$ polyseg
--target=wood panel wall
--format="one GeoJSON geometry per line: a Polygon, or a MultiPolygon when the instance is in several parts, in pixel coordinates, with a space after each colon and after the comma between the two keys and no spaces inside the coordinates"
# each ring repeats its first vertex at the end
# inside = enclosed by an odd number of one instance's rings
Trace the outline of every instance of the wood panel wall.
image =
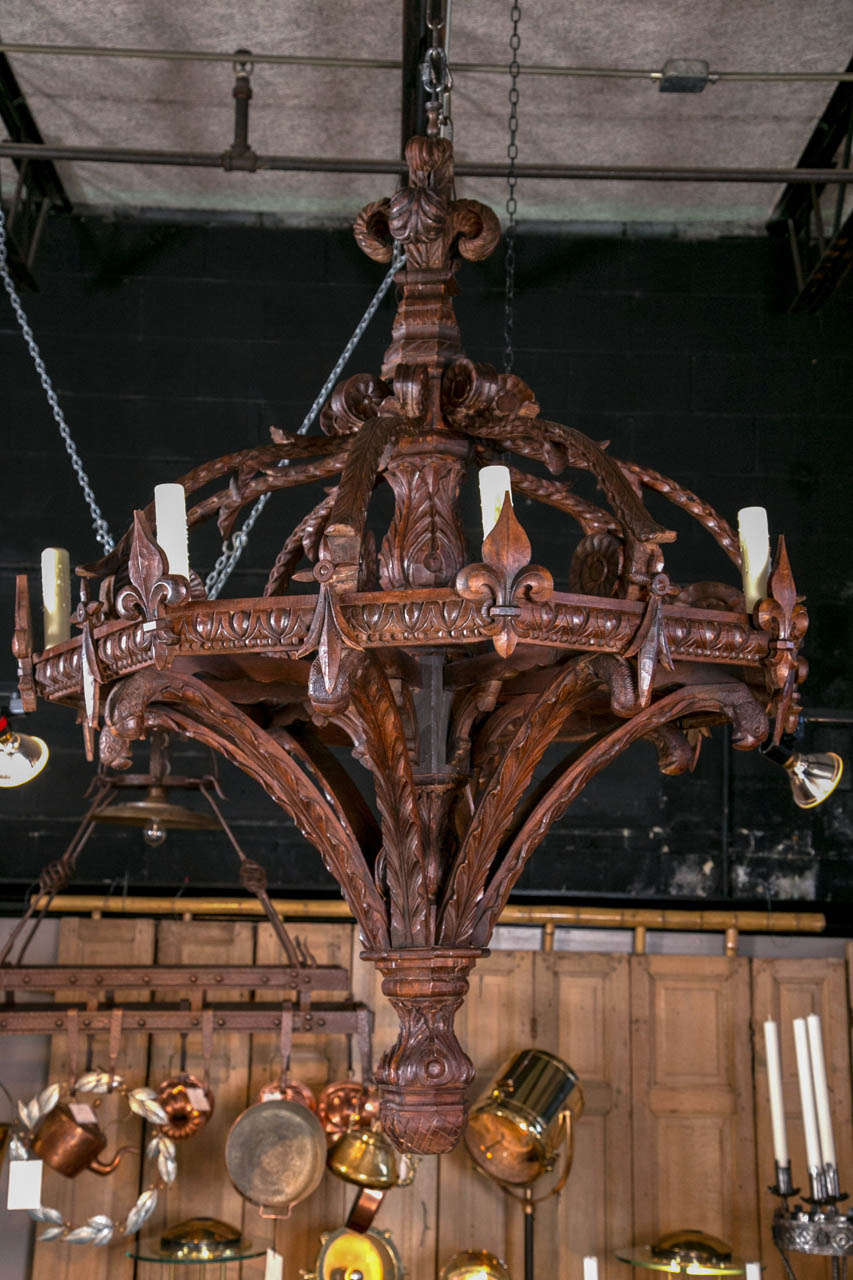
{"type": "MultiPolygon", "coordinates": [[[[805,1175],[790,1019],[815,1010],[822,1014],[842,1181],[853,1177],[847,971],[844,960],[781,960],[497,951],[477,965],[457,1028],[477,1067],[476,1089],[484,1087],[515,1049],[538,1044],[569,1061],[583,1081],[587,1109],[577,1128],[573,1171],[564,1192],[537,1207],[536,1273],[551,1280],[580,1280],[583,1255],[598,1254],[603,1280],[628,1280],[633,1271],[612,1256],[619,1245],[644,1242],[676,1227],[698,1227],[729,1240],[739,1254],[764,1260],[767,1280],[783,1280],[781,1264],[770,1240],[772,1157],[761,1022],[770,1015],[780,1021],[789,1134],[796,1182],[805,1175]]],[[[266,1081],[278,1077],[278,1036],[240,1036],[216,1034],[210,1070],[216,1112],[204,1132],[179,1147],[180,1177],[149,1226],[153,1234],[184,1216],[209,1214],[243,1226],[244,1233],[283,1252],[287,1280],[313,1266],[323,1231],[340,1225],[356,1192],[332,1176],[284,1222],[266,1222],[230,1187],[221,1153],[228,1127],[266,1081]]],[[[481,1176],[459,1150],[446,1157],[422,1159],[412,1188],[389,1192],[375,1225],[391,1231],[412,1280],[434,1280],[443,1261],[462,1247],[488,1248],[504,1257],[517,1280],[522,1276],[522,1209],[481,1176]]],[[[60,954],[62,963],[241,963],[278,960],[275,940],[265,923],[66,919],[62,923],[60,954]]],[[[376,1011],[375,1054],[392,1041],[396,1023],[373,968],[358,959],[359,942],[351,924],[299,925],[318,963],[352,965],[353,993],[376,1011]]],[[[122,1245],[95,1250],[48,1244],[35,1246],[33,1280],[148,1280],[154,1272],[125,1258],[122,1245]]],[[[120,1212],[133,1200],[139,1177],[139,1157],[130,1156],[108,1180],[84,1174],[72,1184],[48,1173],[44,1196],[79,1222],[93,1212],[120,1212]]],[[[126,1037],[118,1065],[134,1083],[157,1083],[179,1065],[177,1037],[126,1037]]],[[[346,1074],[346,1043],[342,1037],[296,1036],[294,1060],[308,1060],[314,1085],[346,1074]]],[[[67,1070],[67,1047],[59,1037],[52,1048],[51,1079],[67,1070]]],[[[229,1269],[234,1280],[263,1280],[262,1260],[229,1269]]],[[[200,1039],[188,1038],[188,1067],[200,1074],[204,1069],[200,1039]]],[[[798,1280],[824,1280],[827,1264],[799,1265],[798,1280]]],[[[125,1121],[120,1139],[141,1141],[125,1121]]]]}

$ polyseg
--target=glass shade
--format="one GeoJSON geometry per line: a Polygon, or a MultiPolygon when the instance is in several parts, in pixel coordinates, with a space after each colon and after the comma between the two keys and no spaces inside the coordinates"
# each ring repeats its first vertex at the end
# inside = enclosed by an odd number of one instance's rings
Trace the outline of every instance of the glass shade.
{"type": "Polygon", "coordinates": [[[802,810],[818,806],[836,789],[843,772],[843,760],[834,752],[827,753],[793,754],[784,766],[787,771],[794,801],[802,810]]]}
{"type": "MultiPolygon", "coordinates": [[[[0,788],[11,788],[26,784],[38,775],[46,765],[49,755],[47,744],[40,738],[24,734],[19,734],[7,728],[0,735],[0,788]]],[[[0,726],[7,723],[4,718],[0,718],[0,726]]]]}

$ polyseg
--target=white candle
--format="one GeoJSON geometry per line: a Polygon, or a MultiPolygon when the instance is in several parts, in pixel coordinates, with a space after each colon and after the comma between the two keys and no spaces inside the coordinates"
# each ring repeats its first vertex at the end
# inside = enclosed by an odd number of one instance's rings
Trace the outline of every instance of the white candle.
{"type": "Polygon", "coordinates": [[[746,1262],[745,1267],[745,1272],[746,1280],[761,1280],[761,1263],[757,1261],[746,1262]]]}
{"type": "Polygon", "coordinates": [[[43,550],[41,556],[41,572],[44,630],[44,647],[48,648],[70,638],[70,619],[71,605],[69,552],[62,548],[49,547],[43,550]]]}
{"type": "Polygon", "coordinates": [[[815,1095],[820,1144],[824,1164],[836,1165],[836,1153],[832,1129],[830,1103],[822,1039],[820,1016],[812,1013],[806,1020],[811,1064],[815,1095]]]}
{"type": "Polygon", "coordinates": [[[584,1256],[583,1261],[583,1280],[598,1280],[598,1262],[596,1256],[584,1256]]]}
{"type": "Polygon", "coordinates": [[[799,1018],[793,1020],[793,1026],[806,1147],[807,1164],[810,1171],[822,1169],[822,1162],[818,1132],[807,1031],[805,1019],[799,1018]]]}
{"type": "Polygon", "coordinates": [[[789,1159],[786,1131],[778,1033],[777,1024],[772,1020],[765,1020],[764,1026],[767,1072],[774,1153],[774,1159],[781,1166],[788,1165],[789,1159]]]}
{"type": "Polygon", "coordinates": [[[156,530],[156,540],[166,556],[169,575],[189,578],[188,536],[185,491],[180,484],[170,483],[157,485],[154,490],[156,530]]]}
{"type": "Polygon", "coordinates": [[[770,566],[770,546],[768,522],[766,509],[762,507],[749,507],[738,510],[738,526],[742,563],[742,580],[747,612],[751,612],[757,602],[766,596],[767,582],[770,566]]]}
{"type": "Polygon", "coordinates": [[[501,465],[485,466],[478,471],[483,533],[484,539],[491,532],[498,520],[507,494],[512,503],[512,498],[509,467],[501,465]]]}

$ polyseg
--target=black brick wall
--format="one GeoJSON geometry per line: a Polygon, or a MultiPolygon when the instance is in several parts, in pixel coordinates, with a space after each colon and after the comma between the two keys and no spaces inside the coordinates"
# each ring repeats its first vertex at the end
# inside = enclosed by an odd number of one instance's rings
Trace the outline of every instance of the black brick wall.
{"type": "MultiPolygon", "coordinates": [[[[733,520],[738,506],[763,502],[776,532],[785,530],[799,587],[810,601],[808,706],[853,709],[850,657],[853,547],[850,510],[853,327],[848,286],[818,316],[789,316],[783,308],[786,268],[770,240],[573,239],[522,234],[519,243],[516,370],[536,389],[545,412],[684,482],[733,520]]],[[[57,218],[50,224],[38,265],[40,292],[25,303],[113,533],[119,533],[158,480],[173,478],[202,459],[265,440],[271,423],[296,428],[379,280],[380,269],[360,256],[348,234],[182,225],[162,226],[57,218]]],[[[726,741],[717,735],[692,778],[661,779],[650,749],[639,745],[592,784],[538,853],[519,888],[527,895],[645,899],[822,902],[842,929],[853,886],[853,805],[847,785],[815,815],[795,811],[780,775],[755,755],[731,754],[728,809],[724,803],[726,741]]],[[[5,513],[0,561],[0,612],[11,635],[14,572],[36,571],[42,545],[67,544],[78,561],[97,555],[88,517],[6,299],[0,301],[0,367],[3,373],[0,449],[5,513]]],[[[0,879],[11,902],[62,849],[80,816],[92,767],[85,764],[71,713],[42,707],[30,723],[52,741],[53,761],[39,781],[4,796],[0,879]]],[[[78,885],[126,884],[143,889],[236,885],[235,867],[223,838],[172,836],[156,851],[131,832],[94,836],[80,863],[78,885]]],[[[265,863],[277,888],[303,894],[334,890],[318,859],[254,783],[223,765],[229,815],[247,852],[265,863]]],[[[499,363],[502,344],[502,263],[462,268],[458,310],[470,355],[499,363]]],[[[286,497],[266,510],[232,586],[235,594],[256,593],[293,517],[286,497]]],[[[668,557],[675,578],[726,577],[731,568],[709,539],[661,506],[683,535],[668,557]]],[[[565,531],[549,512],[529,506],[520,511],[539,561],[566,569],[565,531]]],[[[349,369],[378,369],[392,314],[388,299],[349,369]]],[[[805,744],[850,752],[850,732],[809,727],[805,744]]],[[[205,754],[186,743],[175,749],[175,769],[203,769],[205,754]]],[[[193,543],[194,564],[217,553],[213,535],[193,543]]],[[[0,683],[12,686],[15,668],[10,656],[0,662],[0,683]]]]}

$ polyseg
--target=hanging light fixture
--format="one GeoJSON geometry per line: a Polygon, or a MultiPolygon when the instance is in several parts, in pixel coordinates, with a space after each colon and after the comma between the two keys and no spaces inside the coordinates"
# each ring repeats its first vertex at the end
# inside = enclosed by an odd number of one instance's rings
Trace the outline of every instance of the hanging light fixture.
{"type": "Polygon", "coordinates": [[[439,1280],[511,1280],[510,1272],[504,1263],[495,1255],[486,1250],[466,1250],[456,1254],[445,1263],[439,1274],[439,1280]]]}
{"type": "Polygon", "coordinates": [[[40,738],[15,731],[11,726],[8,711],[0,709],[0,788],[13,788],[23,785],[32,780],[43,770],[48,761],[49,751],[46,743],[40,738]]]}
{"type": "Polygon", "coordinates": [[[145,844],[155,848],[164,842],[169,830],[200,831],[220,830],[222,825],[213,812],[204,812],[178,804],[169,798],[169,790],[173,788],[199,792],[207,798],[208,790],[217,788],[216,778],[211,775],[200,777],[171,776],[166,735],[156,732],[151,735],[149,769],[147,773],[127,776],[99,774],[98,782],[105,784],[104,798],[91,813],[91,820],[99,825],[140,827],[145,844]],[[125,799],[128,792],[137,794],[137,798],[125,799]]]}
{"type": "MultiPolygon", "coordinates": [[[[794,732],[799,719],[800,647],[808,623],[781,537],[767,576],[741,583],[676,583],[667,572],[664,550],[677,536],[648,513],[641,495],[651,489],[694,518],[739,571],[742,559],[735,530],[702,499],[649,467],[621,460],[575,429],[546,419],[522,378],[466,357],[453,311],[457,266],[489,256],[501,237],[497,216],[481,202],[455,198],[452,145],[433,102],[428,131],[407,144],[408,186],[365,207],[354,224],[357,243],[377,263],[406,254],[395,276],[400,299],[381,373],[353,375],[337,385],[320,416],[321,436],[272,432],[272,443],[209,460],[180,478],[191,528],[212,517],[229,541],[243,509],[279,491],[319,482],[332,485],[286,535],[259,598],[212,599],[184,557],[179,515],[170,499],[168,532],[152,503],[100,562],[80,567],[75,637],[35,651],[25,578],[19,581],[14,648],[25,707],[40,697],[79,708],[87,751],[115,770],[129,767],[132,742],[159,729],[203,741],[259,781],[314,846],[340,884],[401,1023],[398,1039],[378,1064],[383,1128],[403,1150],[448,1151],[463,1133],[472,1063],[455,1038],[453,1020],[492,928],[533,851],[591,779],[637,740],[651,741],[667,775],[693,768],[707,727],[729,720],[735,747],[747,750],[794,732]],[[535,561],[511,496],[547,504],[566,519],[566,544],[554,573],[535,561]],[[485,536],[470,547],[459,508],[463,482],[470,472],[484,472],[485,536]],[[330,748],[344,735],[373,779],[378,820],[330,748]],[[391,525],[380,528],[371,495],[384,481],[395,494],[391,525]],[[602,494],[600,503],[581,498],[563,473],[578,470],[591,474],[602,494]],[[532,781],[548,747],[562,742],[565,756],[544,781],[532,781]],[[507,462],[508,477],[487,474],[507,462]]],[[[750,546],[750,567],[763,562],[763,549],[750,546]]]]}

